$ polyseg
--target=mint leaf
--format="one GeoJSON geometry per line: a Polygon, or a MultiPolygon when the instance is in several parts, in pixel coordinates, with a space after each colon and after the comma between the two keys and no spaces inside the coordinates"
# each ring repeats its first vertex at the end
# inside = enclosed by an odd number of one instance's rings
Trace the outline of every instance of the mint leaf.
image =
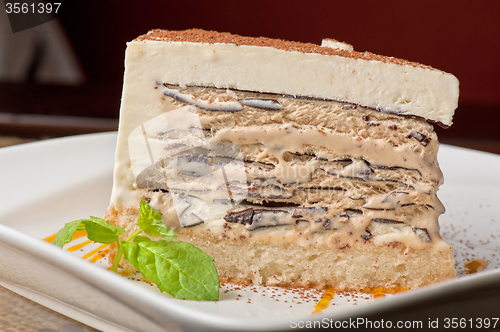
{"type": "Polygon", "coordinates": [[[62,248],[65,244],[71,242],[72,238],[72,237],[76,231],[85,229],[82,223],[85,219],[79,219],[65,224],[65,226],[60,230],[58,232],[53,242],[53,244],[54,244],[62,248]]]}
{"type": "Polygon", "coordinates": [[[146,279],[155,283],[161,291],[166,292],[175,297],[181,299],[202,300],[215,301],[219,299],[219,288],[220,286],[217,271],[213,263],[213,259],[195,246],[189,243],[178,241],[167,241],[163,240],[155,242],[139,239],[140,240],[128,243],[122,243],[125,257],[146,279]]]}
{"type": "Polygon", "coordinates": [[[134,240],[134,242],[152,242],[154,241],[149,238],[145,236],[137,236],[134,240]]]}
{"type": "Polygon", "coordinates": [[[140,242],[152,242],[152,240],[145,236],[137,236],[134,240],[133,242],[121,242],[120,244],[122,248],[125,259],[131,263],[134,267],[138,266],[139,247],[138,244],[140,242]]]}
{"type": "Polygon", "coordinates": [[[153,242],[153,241],[146,237],[142,236],[138,236],[133,242],[122,242],[121,244],[123,252],[125,257],[141,274],[147,281],[152,282],[158,286],[161,291],[165,291],[159,287],[161,282],[156,269],[156,262],[155,255],[150,251],[146,250],[140,246],[140,243],[153,242]]]}
{"type": "Polygon", "coordinates": [[[166,241],[172,240],[177,237],[176,233],[162,223],[162,213],[159,211],[151,207],[148,203],[141,199],[139,210],[140,214],[138,220],[138,226],[148,235],[155,237],[163,237],[166,241]]]}
{"type": "Polygon", "coordinates": [[[124,233],[124,229],[118,226],[111,225],[107,220],[101,218],[95,217],[90,217],[90,219],[86,219],[82,220],[83,223],[88,234],[87,236],[89,240],[100,243],[110,244],[117,241],[120,235],[124,233]]]}

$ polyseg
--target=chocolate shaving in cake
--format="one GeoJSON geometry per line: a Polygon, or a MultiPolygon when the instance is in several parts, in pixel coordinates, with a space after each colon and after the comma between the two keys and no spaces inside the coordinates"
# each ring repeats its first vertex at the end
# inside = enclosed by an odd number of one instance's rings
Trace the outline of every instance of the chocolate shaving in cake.
{"type": "Polygon", "coordinates": [[[270,227],[284,226],[288,223],[280,223],[280,216],[288,215],[288,212],[283,210],[257,209],[249,208],[244,210],[235,212],[228,212],[224,218],[227,222],[234,223],[239,223],[245,225],[251,225],[248,229],[249,231],[253,231],[270,227]]]}
{"type": "Polygon", "coordinates": [[[391,219],[379,218],[375,218],[370,221],[380,223],[387,224],[404,224],[404,222],[399,221],[391,219]]]}
{"type": "Polygon", "coordinates": [[[363,215],[363,211],[361,210],[348,208],[343,212],[345,213],[340,216],[343,217],[347,217],[349,220],[349,218],[363,215]]]}
{"type": "Polygon", "coordinates": [[[240,202],[240,203],[244,205],[252,205],[262,207],[274,207],[281,208],[292,207],[296,207],[300,206],[300,204],[291,202],[280,202],[270,201],[252,202],[245,199],[240,202]]]}
{"type": "Polygon", "coordinates": [[[413,228],[414,233],[419,237],[422,242],[430,242],[432,241],[429,234],[427,229],[425,228],[413,228]]]}
{"type": "Polygon", "coordinates": [[[224,218],[227,222],[245,224],[251,224],[252,222],[253,215],[254,211],[252,208],[249,208],[244,210],[236,212],[228,212],[224,218]]]}
{"type": "Polygon", "coordinates": [[[427,146],[431,139],[429,138],[425,135],[415,131],[411,131],[409,135],[405,136],[408,138],[414,138],[418,140],[423,146],[427,146]]]}
{"type": "Polygon", "coordinates": [[[342,111],[343,110],[357,109],[357,105],[343,105],[342,107],[342,111]]]}
{"type": "Polygon", "coordinates": [[[362,238],[366,241],[367,241],[373,237],[373,236],[367,229],[364,234],[361,235],[361,239],[362,238]]]}
{"type": "Polygon", "coordinates": [[[283,210],[275,210],[255,209],[254,212],[251,227],[247,230],[252,231],[269,227],[283,226],[287,225],[280,222],[282,216],[289,214],[283,210]]]}
{"type": "Polygon", "coordinates": [[[305,218],[303,217],[307,215],[316,216],[321,216],[325,215],[327,211],[327,207],[299,207],[294,210],[294,211],[292,218],[305,218]]]}

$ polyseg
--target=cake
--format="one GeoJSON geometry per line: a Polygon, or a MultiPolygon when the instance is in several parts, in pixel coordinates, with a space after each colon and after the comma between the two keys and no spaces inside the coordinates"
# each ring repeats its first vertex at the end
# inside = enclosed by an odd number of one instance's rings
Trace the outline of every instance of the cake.
{"type": "Polygon", "coordinates": [[[136,230],[139,202],[143,199],[163,214],[163,222],[178,233],[180,240],[192,243],[214,258],[221,282],[280,286],[334,288],[343,290],[384,289],[411,289],[455,278],[453,250],[440,236],[438,218],[445,210],[435,193],[444,181],[437,160],[439,143],[433,125],[450,126],[458,101],[458,80],[452,75],[422,64],[365,52],[356,52],[351,45],[327,38],[319,45],[198,30],[175,31],[153,30],[129,43],[126,50],[125,71],[112,195],[106,218],[126,230],[124,237],[136,230]]]}

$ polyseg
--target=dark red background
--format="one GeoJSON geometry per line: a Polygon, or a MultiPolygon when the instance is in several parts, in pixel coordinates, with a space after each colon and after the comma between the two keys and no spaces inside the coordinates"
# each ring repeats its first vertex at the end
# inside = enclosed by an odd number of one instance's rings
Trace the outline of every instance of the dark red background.
{"type": "MultiPolygon", "coordinates": [[[[460,81],[460,99],[453,126],[446,130],[438,129],[438,133],[443,141],[464,139],[485,140],[500,140],[500,0],[410,1],[269,1],[121,1],[81,0],[61,21],[87,75],[86,83],[78,88],[55,87],[40,87],[27,93],[41,101],[37,109],[18,95],[23,87],[9,90],[10,101],[0,100],[0,107],[6,104],[20,112],[79,115],[109,118],[116,118],[118,114],[122,81],[125,43],[153,28],[175,29],[199,28],[225,31],[250,36],[263,36],[307,42],[320,43],[322,38],[329,37],[353,44],[355,49],[417,61],[454,74],[460,81]]],[[[9,88],[3,84],[4,95],[9,88]]]]}

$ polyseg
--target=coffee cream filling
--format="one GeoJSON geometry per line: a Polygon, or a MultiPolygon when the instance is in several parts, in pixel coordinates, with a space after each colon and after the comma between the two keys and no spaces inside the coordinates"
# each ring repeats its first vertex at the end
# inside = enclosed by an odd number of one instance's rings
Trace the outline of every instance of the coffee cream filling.
{"type": "MultiPolygon", "coordinates": [[[[311,172],[303,171],[296,165],[291,165],[283,159],[283,153],[287,151],[298,152],[303,152],[309,147],[313,147],[317,152],[317,156],[321,158],[330,159],[341,157],[364,158],[374,165],[387,165],[419,170],[424,177],[431,180],[437,184],[441,184],[442,178],[440,170],[436,162],[429,160],[427,161],[404,146],[393,147],[378,141],[357,141],[347,135],[337,134],[330,130],[310,127],[295,128],[295,125],[288,124],[279,126],[245,127],[224,129],[217,132],[211,139],[217,142],[231,142],[238,145],[261,143],[266,146],[266,153],[271,154],[280,161],[278,165],[269,176],[279,176],[285,182],[300,181],[306,181],[310,179],[300,176],[311,172]]],[[[313,168],[317,166],[314,162],[301,167],[313,168]]],[[[352,172],[356,172],[353,167],[352,172]]]]}
{"type": "MultiPolygon", "coordinates": [[[[236,90],[197,88],[182,88],[164,84],[157,80],[150,83],[147,118],[124,112],[121,117],[112,203],[115,207],[136,207],[142,197],[164,214],[164,223],[178,231],[188,230],[195,235],[207,234],[224,237],[230,241],[253,240],[282,244],[289,243],[305,246],[324,245],[341,248],[370,243],[377,245],[402,242],[409,248],[422,248],[432,245],[437,249],[450,247],[440,238],[437,218],[445,210],[435,194],[442,181],[442,175],[436,160],[438,145],[437,138],[423,141],[422,137],[435,137],[429,132],[422,133],[421,119],[408,119],[416,127],[404,129],[418,134],[402,136],[402,142],[395,144],[382,139],[353,137],[334,128],[279,122],[261,123],[293,108],[293,98],[276,95],[261,96],[236,90]],[[250,117],[240,111],[258,115],[246,125],[224,126],[225,118],[250,117]]],[[[365,117],[373,111],[360,108],[351,112],[359,112],[358,117],[365,117]]],[[[328,101],[333,109],[347,107],[343,103],[328,101]]],[[[368,121],[361,122],[371,130],[375,126],[368,121]]],[[[384,115],[389,119],[398,119],[398,115],[384,115]]]]}

